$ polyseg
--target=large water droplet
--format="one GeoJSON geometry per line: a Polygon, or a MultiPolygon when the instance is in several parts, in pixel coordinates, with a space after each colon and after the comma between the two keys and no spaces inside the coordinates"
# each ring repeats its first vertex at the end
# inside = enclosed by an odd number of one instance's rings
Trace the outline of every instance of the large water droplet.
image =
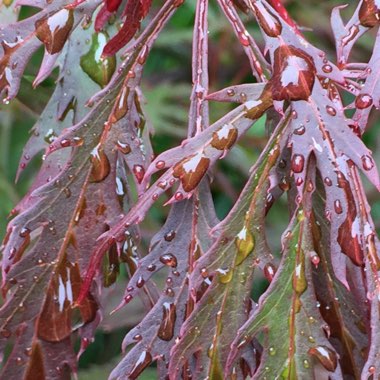
{"type": "Polygon", "coordinates": [[[276,271],[276,269],[274,265],[270,263],[269,263],[265,265],[264,270],[264,275],[266,279],[270,282],[272,281],[275,275],[276,271]]]}
{"type": "Polygon", "coordinates": [[[291,167],[294,173],[300,173],[303,171],[304,167],[304,162],[305,160],[303,155],[295,154],[294,156],[293,154],[292,160],[291,167]]]}
{"type": "Polygon", "coordinates": [[[374,166],[374,162],[372,158],[368,155],[363,155],[361,158],[364,170],[371,170],[374,166]]]}
{"type": "Polygon", "coordinates": [[[162,321],[161,323],[157,334],[159,338],[166,341],[170,341],[173,337],[176,318],[176,307],[174,303],[170,303],[166,302],[163,305],[163,314],[162,321]]]}
{"type": "Polygon", "coordinates": [[[337,356],[335,352],[327,346],[324,346],[320,345],[322,346],[317,346],[309,349],[308,354],[317,358],[320,362],[328,371],[333,372],[334,372],[337,366],[337,356]]]}
{"type": "Polygon", "coordinates": [[[367,108],[371,106],[373,102],[373,99],[371,95],[367,94],[361,94],[356,98],[355,103],[356,107],[359,109],[363,109],[367,108]]]}
{"type": "Polygon", "coordinates": [[[74,22],[74,16],[72,10],[62,9],[48,18],[44,18],[37,20],[35,24],[36,32],[36,37],[42,42],[43,42],[48,53],[53,55],[61,51],[66,41],[73,26],[74,22]]]}
{"type": "Polygon", "coordinates": [[[137,379],[139,375],[143,372],[144,369],[152,363],[152,356],[150,352],[148,351],[143,351],[140,355],[133,368],[129,374],[127,379],[133,380],[137,379]]]}
{"type": "Polygon", "coordinates": [[[143,179],[145,174],[145,170],[143,166],[141,165],[134,165],[133,168],[133,172],[135,176],[138,183],[141,183],[143,179]]]}
{"type": "Polygon", "coordinates": [[[108,158],[103,149],[98,146],[91,151],[92,172],[91,170],[90,181],[93,182],[99,182],[105,179],[108,175],[110,171],[110,166],[108,158]]]}
{"type": "Polygon", "coordinates": [[[240,265],[248,256],[253,250],[254,249],[255,243],[254,237],[248,230],[245,226],[243,228],[236,237],[235,240],[235,244],[237,248],[236,265],[240,265]]]}
{"type": "MultiPolygon", "coordinates": [[[[108,41],[108,34],[104,32],[100,31],[98,33],[94,33],[89,51],[80,58],[80,65],[83,70],[91,79],[102,87],[108,84],[116,68],[116,60],[115,56],[110,56],[102,59],[102,53],[104,48],[108,41]]],[[[114,122],[124,116],[123,113],[125,109],[127,94],[123,93],[124,89],[123,88],[118,99],[118,103],[116,107],[116,110],[111,120],[114,122]]]]}
{"type": "Polygon", "coordinates": [[[177,258],[172,254],[168,253],[160,256],[160,261],[165,265],[172,267],[177,267],[177,258]]]}

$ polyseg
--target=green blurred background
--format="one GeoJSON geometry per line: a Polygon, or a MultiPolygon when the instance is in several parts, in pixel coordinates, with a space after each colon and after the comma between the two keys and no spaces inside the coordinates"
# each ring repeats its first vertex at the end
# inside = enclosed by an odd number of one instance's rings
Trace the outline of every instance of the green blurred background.
{"type": "MultiPolygon", "coordinates": [[[[195,5],[195,0],[189,0],[180,7],[158,40],[146,64],[143,87],[148,115],[155,129],[153,143],[156,153],[177,145],[186,135],[188,106],[191,89],[191,44],[195,5]]],[[[47,102],[54,88],[57,71],[33,91],[31,84],[44,54],[41,48],[33,57],[25,73],[18,98],[9,104],[0,106],[0,240],[4,236],[9,212],[26,193],[41,164],[41,157],[36,157],[15,184],[15,175],[22,149],[28,139],[29,131],[47,102]]],[[[257,158],[266,141],[264,117],[251,129],[241,143],[230,152],[226,159],[218,163],[212,186],[217,213],[220,218],[224,217],[237,198],[247,178],[249,169],[257,158]]],[[[210,92],[230,85],[253,81],[248,62],[228,23],[218,9],[216,2],[210,1],[210,92]]],[[[126,332],[142,315],[142,306],[134,306],[113,318],[106,316],[94,342],[80,360],[79,380],[104,379],[120,358],[120,344],[126,332]]],[[[331,9],[340,3],[336,1],[284,1],[291,15],[304,30],[306,37],[314,44],[327,52],[330,59],[335,60],[334,43],[329,22],[331,9]]],[[[285,200],[281,200],[269,214],[267,228],[270,234],[272,247],[275,252],[279,250],[280,236],[288,221],[284,216],[287,212],[285,200]]],[[[380,138],[378,134],[378,114],[372,114],[370,128],[363,139],[373,152],[376,160],[380,164],[380,138]]],[[[149,237],[158,230],[167,212],[161,208],[159,201],[150,214],[150,218],[141,226],[149,237]]],[[[370,56],[375,36],[367,33],[358,43],[351,60],[365,62],[370,56]]],[[[366,183],[368,195],[377,227],[380,220],[380,198],[377,191],[366,183]]],[[[231,109],[231,105],[212,103],[211,108],[211,122],[216,120],[231,109]]],[[[253,21],[248,21],[248,29],[262,46],[259,29],[253,21]]],[[[266,284],[263,280],[253,294],[256,299],[265,288],[266,284]]],[[[20,12],[20,18],[29,17],[35,10],[23,8],[20,12]]],[[[156,379],[154,369],[143,374],[140,379],[156,379]]],[[[350,15],[355,6],[351,5],[342,14],[350,15]]],[[[113,297],[117,303],[121,294],[113,292],[113,297]]],[[[154,6],[158,7],[160,3],[154,1],[154,6]]]]}

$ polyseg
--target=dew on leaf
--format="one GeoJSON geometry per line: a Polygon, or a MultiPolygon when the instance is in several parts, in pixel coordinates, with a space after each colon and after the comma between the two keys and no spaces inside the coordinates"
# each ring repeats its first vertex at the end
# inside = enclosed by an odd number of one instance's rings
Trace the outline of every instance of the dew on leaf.
{"type": "Polygon", "coordinates": [[[116,148],[123,154],[129,154],[131,152],[131,148],[129,144],[127,143],[123,143],[122,141],[118,140],[116,144],[116,148]]]}
{"type": "Polygon", "coordinates": [[[233,275],[233,270],[232,270],[228,268],[224,269],[223,268],[219,268],[215,271],[218,273],[218,279],[220,283],[225,284],[229,283],[232,279],[233,275]]]}
{"type": "Polygon", "coordinates": [[[143,166],[138,164],[133,166],[133,172],[135,176],[138,183],[141,183],[143,179],[145,174],[145,170],[143,166]]]}
{"type": "Polygon", "coordinates": [[[298,295],[301,295],[307,288],[307,282],[305,274],[305,262],[304,251],[301,249],[299,252],[299,258],[297,258],[297,263],[295,269],[293,281],[293,288],[298,295]]]}
{"type": "Polygon", "coordinates": [[[156,168],[160,170],[165,168],[165,161],[159,160],[161,161],[157,161],[155,167],[156,165],[156,168]]]}
{"type": "MultiPolygon", "coordinates": [[[[183,189],[187,192],[192,191],[199,183],[207,171],[210,163],[210,159],[204,156],[202,152],[199,152],[195,154],[182,160],[173,166],[173,176],[180,179],[182,184],[183,189]]],[[[176,192],[175,197],[176,200],[181,200],[176,198],[177,194],[176,192]]]]}
{"type": "Polygon", "coordinates": [[[364,169],[368,171],[369,170],[371,170],[374,166],[373,158],[368,155],[363,155],[361,158],[363,166],[364,169]]]}
{"type": "Polygon", "coordinates": [[[167,254],[161,255],[159,259],[162,264],[163,262],[163,264],[173,268],[177,267],[177,259],[174,255],[169,253],[170,254],[167,254]]]}
{"type": "Polygon", "coordinates": [[[128,110],[128,98],[130,90],[131,89],[127,86],[123,86],[118,95],[114,108],[111,119],[111,122],[115,123],[121,119],[127,114],[128,110]]]}
{"type": "Polygon", "coordinates": [[[255,241],[254,236],[250,233],[246,227],[245,225],[240,232],[238,234],[235,239],[235,243],[237,250],[236,261],[236,265],[240,265],[249,255],[253,250],[255,245],[255,241]]]}
{"type": "Polygon", "coordinates": [[[24,238],[29,236],[31,231],[30,230],[29,228],[25,227],[24,227],[20,230],[19,235],[19,236],[24,238]]]}
{"type": "Polygon", "coordinates": [[[264,275],[266,279],[270,282],[272,281],[275,275],[276,271],[276,269],[274,265],[270,263],[267,263],[264,268],[264,275]]]}
{"type": "Polygon", "coordinates": [[[336,111],[334,107],[328,105],[327,107],[326,105],[326,109],[327,113],[331,116],[335,116],[336,115],[336,111]]]}
{"type": "Polygon", "coordinates": [[[325,177],[324,179],[324,183],[328,186],[332,186],[332,181],[329,177],[325,177]]]}
{"type": "Polygon", "coordinates": [[[102,148],[98,145],[92,150],[91,155],[92,168],[90,178],[90,182],[100,182],[104,180],[108,175],[110,171],[110,164],[107,156],[102,148]]]}
{"type": "Polygon", "coordinates": [[[125,304],[127,304],[131,302],[133,298],[133,296],[129,294],[128,295],[124,297],[125,304]]]}
{"type": "Polygon", "coordinates": [[[270,81],[272,94],[273,99],[279,101],[286,100],[290,101],[303,100],[308,100],[314,85],[316,71],[313,58],[303,51],[293,46],[287,45],[281,45],[275,50],[274,55],[273,76],[270,81]]]}
{"type": "Polygon", "coordinates": [[[175,295],[175,294],[174,290],[170,287],[169,287],[165,290],[165,294],[170,297],[174,297],[175,295]]]}
{"type": "Polygon", "coordinates": [[[308,350],[308,354],[317,358],[320,362],[327,370],[332,372],[336,370],[337,364],[337,356],[335,352],[333,350],[326,346],[321,345],[319,346],[313,347],[308,350]]]}
{"type": "Polygon", "coordinates": [[[163,305],[163,314],[161,323],[157,334],[159,338],[166,341],[170,341],[173,337],[176,318],[176,307],[174,303],[170,303],[166,302],[163,305]]]}
{"type": "Polygon", "coordinates": [[[74,16],[72,10],[63,9],[47,18],[43,18],[36,21],[35,25],[36,33],[36,37],[44,44],[46,49],[49,54],[55,54],[61,51],[70,33],[74,23],[74,16]]]}
{"type": "Polygon", "coordinates": [[[369,107],[373,104],[373,99],[371,95],[367,94],[361,94],[356,98],[355,103],[356,108],[361,109],[365,109],[369,107]]]}
{"type": "Polygon", "coordinates": [[[145,282],[144,278],[141,276],[139,276],[137,282],[136,281],[136,285],[138,288],[142,288],[144,286],[145,282]]]}
{"type": "Polygon", "coordinates": [[[176,201],[184,200],[183,199],[184,197],[182,192],[179,191],[175,193],[174,198],[176,201]]]}
{"type": "Polygon", "coordinates": [[[303,155],[295,154],[294,156],[293,154],[292,160],[291,167],[294,173],[300,173],[303,171],[304,167],[305,160],[303,155]]]}
{"type": "Polygon", "coordinates": [[[322,70],[326,73],[331,73],[333,69],[331,65],[327,64],[326,64],[322,66],[322,70]]]}
{"type": "Polygon", "coordinates": [[[335,200],[334,203],[334,207],[335,211],[337,214],[341,214],[343,211],[342,205],[340,200],[335,200]]]}
{"type": "Polygon", "coordinates": [[[129,379],[133,380],[137,379],[140,374],[142,373],[145,368],[151,364],[153,359],[151,353],[148,351],[143,351],[140,355],[134,366],[128,376],[129,379]]]}
{"type": "Polygon", "coordinates": [[[164,239],[169,242],[173,240],[175,238],[176,232],[173,230],[170,231],[164,235],[164,239]]]}
{"type": "Polygon", "coordinates": [[[109,56],[103,59],[101,58],[103,50],[108,40],[108,35],[103,32],[93,33],[91,44],[89,51],[80,58],[80,66],[85,73],[96,83],[103,87],[108,84],[116,68],[116,58],[113,56],[109,56]]]}

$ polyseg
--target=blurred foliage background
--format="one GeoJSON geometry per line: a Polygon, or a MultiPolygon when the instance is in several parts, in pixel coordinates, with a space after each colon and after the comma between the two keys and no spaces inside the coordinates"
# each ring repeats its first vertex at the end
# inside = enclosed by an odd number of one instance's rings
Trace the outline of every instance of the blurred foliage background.
{"type": "MultiPolygon", "coordinates": [[[[147,101],[146,108],[149,118],[155,129],[153,143],[156,154],[176,145],[187,135],[187,113],[191,88],[191,52],[192,34],[195,6],[195,0],[189,0],[180,7],[158,40],[147,62],[144,74],[143,90],[147,101]]],[[[41,48],[33,57],[24,76],[19,97],[8,105],[0,105],[0,240],[4,235],[10,211],[26,193],[40,166],[41,156],[34,159],[16,184],[15,177],[22,149],[28,138],[30,130],[53,90],[58,72],[43,82],[37,89],[33,89],[31,84],[44,54],[41,48]]],[[[94,342],[83,355],[80,361],[79,380],[104,379],[119,359],[121,342],[127,330],[140,320],[143,310],[142,305],[130,305],[115,316],[110,317],[109,313],[121,298],[126,275],[109,291],[111,303],[105,312],[105,318],[94,342]]],[[[265,122],[263,117],[217,167],[213,174],[213,194],[218,217],[223,218],[236,200],[248,176],[249,168],[253,165],[266,141],[265,122]]],[[[215,2],[210,1],[209,30],[210,48],[210,92],[230,85],[254,81],[248,62],[228,23],[224,18],[215,2]]],[[[343,3],[336,1],[323,1],[313,0],[291,1],[284,2],[291,15],[303,29],[306,37],[317,46],[326,51],[330,59],[334,60],[334,42],[330,26],[330,13],[333,7],[343,3]]],[[[274,253],[279,252],[280,236],[288,222],[286,200],[282,198],[269,213],[267,228],[274,253]]],[[[164,203],[160,200],[142,226],[143,233],[149,238],[157,231],[164,220],[168,210],[160,206],[164,203]]],[[[373,114],[368,131],[364,137],[365,142],[374,153],[377,163],[380,164],[380,143],[378,114],[373,114]]],[[[375,36],[367,33],[360,39],[351,60],[365,62],[370,56],[375,36]]],[[[380,228],[380,198],[378,192],[366,183],[368,195],[376,225],[380,228]]],[[[212,123],[234,106],[214,103],[210,105],[212,123]]],[[[248,29],[262,46],[258,25],[250,19],[247,23],[248,29]]],[[[263,279],[254,290],[253,296],[256,301],[267,285],[263,279]]],[[[19,18],[29,17],[36,10],[21,8],[19,18]]],[[[348,16],[353,12],[356,1],[349,1],[349,6],[342,13],[348,16]]],[[[155,371],[142,374],[141,379],[156,379],[155,371]]],[[[162,2],[155,2],[158,8],[162,2]]]]}

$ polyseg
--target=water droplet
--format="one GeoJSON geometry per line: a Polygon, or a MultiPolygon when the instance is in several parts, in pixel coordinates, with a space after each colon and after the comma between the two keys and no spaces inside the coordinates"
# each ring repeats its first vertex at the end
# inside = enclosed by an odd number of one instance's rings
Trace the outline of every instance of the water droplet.
{"type": "Polygon", "coordinates": [[[175,293],[171,287],[169,287],[165,290],[165,294],[170,297],[174,297],[175,295],[175,293]]]}
{"type": "Polygon", "coordinates": [[[19,236],[24,238],[29,236],[31,231],[30,230],[29,228],[25,227],[23,227],[20,231],[19,236]]]}
{"type": "Polygon", "coordinates": [[[308,285],[307,282],[305,274],[305,261],[304,250],[300,249],[297,256],[297,260],[293,279],[293,288],[298,295],[301,295],[306,290],[308,285]]]}
{"type": "Polygon", "coordinates": [[[173,240],[175,237],[176,233],[173,229],[172,231],[169,231],[166,235],[165,233],[164,239],[169,242],[173,240]]]}
{"type": "Polygon", "coordinates": [[[129,294],[128,295],[124,297],[125,304],[127,304],[131,302],[133,298],[133,296],[129,294]]]}
{"type": "Polygon", "coordinates": [[[372,158],[368,155],[363,155],[361,158],[363,166],[364,169],[368,171],[369,170],[371,170],[374,166],[374,162],[372,158]]]}
{"type": "Polygon", "coordinates": [[[228,89],[227,91],[227,95],[231,97],[235,95],[235,91],[232,89],[228,89]]]}
{"type": "Polygon", "coordinates": [[[333,350],[326,346],[320,346],[314,347],[309,349],[308,354],[317,358],[326,369],[331,372],[334,372],[337,366],[337,355],[333,350]]]}
{"type": "Polygon", "coordinates": [[[244,226],[235,239],[235,243],[237,250],[236,261],[236,265],[240,265],[248,256],[253,250],[255,245],[255,243],[254,236],[250,233],[246,227],[247,226],[244,226]]]}
{"type": "Polygon", "coordinates": [[[177,267],[177,258],[173,255],[169,253],[170,254],[165,254],[161,256],[160,257],[160,261],[165,265],[172,267],[172,268],[177,267]]]}
{"type": "Polygon", "coordinates": [[[295,154],[292,158],[292,162],[291,167],[294,173],[300,173],[303,171],[304,167],[304,162],[305,160],[303,155],[295,154]]]}
{"type": "MultiPolygon", "coordinates": [[[[101,31],[94,33],[92,37],[90,49],[86,47],[87,53],[80,57],[80,66],[85,73],[96,83],[100,86],[103,87],[108,84],[116,69],[117,62],[115,56],[111,56],[104,58],[102,58],[101,54],[109,39],[108,34],[101,31]]],[[[114,122],[123,116],[123,112],[127,112],[123,106],[123,102],[126,97],[125,95],[123,100],[121,95],[119,95],[117,102],[116,108],[111,116],[111,122],[114,122]],[[118,114],[119,110],[121,114],[118,114]]],[[[92,107],[94,103],[88,101],[87,106],[92,107]]],[[[89,45],[90,40],[86,38],[85,43],[89,45]]],[[[122,94],[123,89],[121,91],[122,94]]]]}
{"type": "Polygon", "coordinates": [[[274,265],[270,263],[267,263],[264,268],[264,275],[266,279],[270,282],[272,281],[275,275],[276,271],[276,269],[274,265]]]}
{"type": "Polygon", "coordinates": [[[156,166],[156,168],[160,170],[165,168],[165,161],[159,160],[161,161],[157,161],[156,166]]]}
{"type": "Polygon", "coordinates": [[[324,182],[327,186],[332,186],[332,181],[329,177],[325,177],[324,182]]]}
{"type": "Polygon", "coordinates": [[[291,45],[282,44],[274,51],[273,75],[270,81],[272,95],[272,99],[280,101],[285,100],[291,101],[302,100],[307,100],[312,92],[316,75],[316,71],[313,58],[304,51],[291,45]]]}
{"type": "Polygon", "coordinates": [[[304,368],[308,368],[306,369],[310,368],[310,364],[308,360],[306,358],[305,360],[304,358],[303,363],[304,368]]]}
{"type": "Polygon", "coordinates": [[[274,347],[269,347],[268,352],[269,350],[269,354],[270,356],[274,356],[276,353],[276,351],[274,347]]]}
{"type": "Polygon", "coordinates": [[[104,180],[108,175],[110,171],[110,164],[107,156],[104,152],[102,148],[101,149],[98,144],[98,146],[94,148],[91,154],[92,169],[90,179],[91,182],[100,182],[104,180]]]}
{"type": "Polygon", "coordinates": [[[159,198],[159,194],[155,193],[152,195],[152,200],[155,201],[159,198]]]}
{"type": "Polygon", "coordinates": [[[116,144],[116,148],[123,154],[129,154],[131,152],[131,148],[129,144],[128,143],[124,143],[119,140],[118,140],[116,144]]]}
{"type": "Polygon", "coordinates": [[[334,107],[328,105],[327,107],[326,105],[326,110],[328,114],[332,116],[336,116],[336,111],[334,107]]]}
{"type": "Polygon", "coordinates": [[[134,165],[133,168],[133,172],[136,178],[138,183],[141,183],[143,179],[145,174],[145,170],[143,166],[141,165],[134,165]]]}
{"type": "Polygon", "coordinates": [[[320,257],[315,253],[316,254],[312,254],[310,259],[311,259],[312,264],[317,268],[320,262],[320,257]]]}
{"type": "Polygon", "coordinates": [[[306,130],[305,126],[302,123],[299,127],[294,130],[294,134],[300,136],[304,134],[306,130]]]}
{"type": "Polygon", "coordinates": [[[40,19],[36,21],[35,26],[36,29],[35,34],[40,41],[44,43],[47,52],[52,55],[57,53],[61,51],[69,35],[74,23],[74,16],[72,10],[62,9],[49,17],[45,17],[40,19]]]}
{"type": "Polygon", "coordinates": [[[218,278],[219,282],[225,284],[229,283],[232,279],[233,275],[233,270],[232,270],[228,268],[224,269],[223,268],[219,268],[215,271],[219,274],[218,278]]]}
{"type": "Polygon", "coordinates": [[[156,265],[152,264],[151,264],[147,266],[147,270],[151,272],[155,271],[156,267],[156,265]]]}
{"type": "Polygon", "coordinates": [[[136,284],[137,287],[140,288],[144,286],[145,282],[144,278],[141,276],[139,276],[137,281],[136,284]]]}
{"type": "Polygon", "coordinates": [[[335,200],[334,203],[334,207],[335,211],[337,214],[341,214],[343,211],[342,204],[341,206],[341,201],[339,200],[335,200]]]}
{"type": "Polygon", "coordinates": [[[327,64],[326,64],[322,66],[322,70],[326,73],[331,73],[333,69],[331,65],[327,64]]]}
{"type": "Polygon", "coordinates": [[[176,318],[176,307],[174,303],[170,303],[166,302],[163,305],[163,314],[162,321],[161,323],[157,334],[159,338],[166,341],[170,341],[173,337],[176,318]]]}
{"type": "Polygon", "coordinates": [[[140,374],[142,373],[145,368],[151,364],[153,359],[151,353],[147,351],[143,351],[139,357],[131,371],[127,377],[129,378],[127,379],[133,380],[137,379],[140,374]]]}
{"type": "Polygon", "coordinates": [[[142,336],[141,334],[138,334],[134,335],[132,339],[136,341],[141,341],[143,337],[142,336]]]}
{"type": "Polygon", "coordinates": [[[361,94],[356,98],[355,103],[356,107],[359,109],[363,109],[367,108],[371,106],[373,102],[373,99],[371,95],[367,94],[361,94]]]}
{"type": "Polygon", "coordinates": [[[303,183],[304,182],[302,177],[298,177],[296,180],[296,184],[297,186],[301,186],[303,183]]]}
{"type": "Polygon", "coordinates": [[[175,193],[174,198],[177,202],[178,201],[182,200],[184,196],[183,196],[182,192],[179,191],[175,193]]]}
{"type": "Polygon", "coordinates": [[[368,371],[370,374],[374,374],[376,370],[375,366],[370,366],[368,370],[368,371]]]}

